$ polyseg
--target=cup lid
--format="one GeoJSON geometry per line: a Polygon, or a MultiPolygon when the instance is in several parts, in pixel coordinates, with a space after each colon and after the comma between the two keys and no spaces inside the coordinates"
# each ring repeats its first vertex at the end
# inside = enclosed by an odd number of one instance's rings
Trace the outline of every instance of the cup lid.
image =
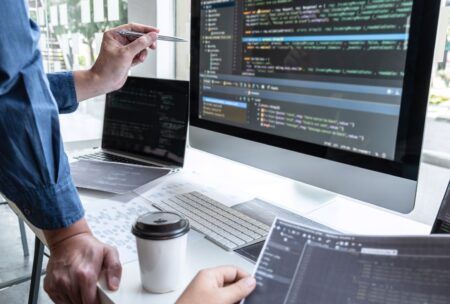
{"type": "Polygon", "coordinates": [[[170,212],[150,212],[138,217],[132,228],[132,232],[135,236],[143,239],[156,240],[166,240],[180,237],[189,232],[190,228],[189,221],[185,218],[176,213],[170,212]]]}

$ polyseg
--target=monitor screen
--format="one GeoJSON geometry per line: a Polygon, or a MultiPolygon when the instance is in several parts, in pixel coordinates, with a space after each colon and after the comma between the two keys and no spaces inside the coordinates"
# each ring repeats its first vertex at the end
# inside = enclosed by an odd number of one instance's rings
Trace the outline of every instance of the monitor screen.
{"type": "Polygon", "coordinates": [[[379,158],[393,160],[395,156],[404,80],[410,23],[413,1],[395,0],[372,1],[307,0],[266,1],[246,0],[201,0],[200,25],[198,118],[206,120],[379,158]]]}
{"type": "Polygon", "coordinates": [[[189,82],[183,81],[167,80],[129,77],[122,89],[107,95],[103,131],[102,148],[124,152],[145,157],[151,160],[171,165],[183,165],[186,143],[188,120],[189,82]]]}

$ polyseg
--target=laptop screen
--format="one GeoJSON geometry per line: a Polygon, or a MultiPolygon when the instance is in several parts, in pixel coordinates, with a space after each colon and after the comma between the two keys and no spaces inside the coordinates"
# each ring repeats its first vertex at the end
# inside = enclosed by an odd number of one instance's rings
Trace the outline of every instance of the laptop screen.
{"type": "Polygon", "coordinates": [[[447,188],[447,189],[438,214],[432,230],[432,234],[449,234],[450,232],[450,181],[447,188]]]}
{"type": "Polygon", "coordinates": [[[189,82],[183,81],[128,77],[126,84],[120,90],[107,94],[106,101],[103,131],[102,148],[142,157],[148,160],[159,162],[165,165],[183,166],[188,124],[189,82]]]}

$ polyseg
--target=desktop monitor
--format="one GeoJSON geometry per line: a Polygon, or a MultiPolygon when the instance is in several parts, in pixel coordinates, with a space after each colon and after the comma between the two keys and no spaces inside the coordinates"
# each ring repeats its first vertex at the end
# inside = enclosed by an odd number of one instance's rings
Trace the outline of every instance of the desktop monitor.
{"type": "Polygon", "coordinates": [[[399,212],[408,213],[414,208],[427,103],[440,4],[439,0],[346,0],[288,0],[284,1],[228,0],[199,0],[192,3],[190,145],[209,152],[399,212]]]}

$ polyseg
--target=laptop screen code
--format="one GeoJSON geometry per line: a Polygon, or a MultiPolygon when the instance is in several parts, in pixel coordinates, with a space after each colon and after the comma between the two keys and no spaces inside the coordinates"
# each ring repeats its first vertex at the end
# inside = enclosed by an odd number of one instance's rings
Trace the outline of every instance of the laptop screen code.
{"type": "Polygon", "coordinates": [[[184,157],[187,133],[189,82],[180,81],[152,79],[129,77],[122,89],[107,95],[106,101],[102,148],[120,151],[146,157],[150,159],[171,165],[182,166],[184,157]]]}

